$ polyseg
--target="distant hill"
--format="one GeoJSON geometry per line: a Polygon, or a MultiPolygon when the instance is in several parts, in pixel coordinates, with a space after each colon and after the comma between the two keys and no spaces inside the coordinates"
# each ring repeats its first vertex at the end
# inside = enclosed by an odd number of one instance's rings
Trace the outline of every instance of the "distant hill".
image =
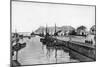
{"type": "MultiPolygon", "coordinates": [[[[56,31],[60,31],[59,30],[66,32],[67,31],[75,30],[76,29],[71,26],[63,26],[61,27],[56,27],[56,31]]],[[[36,31],[35,29],[35,33],[39,33],[46,32],[46,27],[41,27],[43,26],[39,27],[36,31]]],[[[47,27],[47,28],[50,33],[54,33],[55,31],[55,27],[47,27]]]]}

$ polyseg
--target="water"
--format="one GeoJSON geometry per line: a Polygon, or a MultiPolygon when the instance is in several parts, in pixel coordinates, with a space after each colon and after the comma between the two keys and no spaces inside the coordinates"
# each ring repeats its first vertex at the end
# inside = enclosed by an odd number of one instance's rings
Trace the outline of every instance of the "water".
{"type": "Polygon", "coordinates": [[[25,48],[21,49],[18,53],[18,60],[20,64],[21,62],[21,65],[26,65],[41,64],[56,63],[71,62],[76,62],[76,60],[70,59],[69,52],[67,50],[65,51],[58,47],[59,48],[49,47],[45,47],[47,46],[41,43],[43,42],[40,42],[40,38],[42,37],[37,36],[35,37],[30,38],[32,39],[25,38],[22,40],[19,41],[22,42],[26,42],[27,44],[25,48]]]}

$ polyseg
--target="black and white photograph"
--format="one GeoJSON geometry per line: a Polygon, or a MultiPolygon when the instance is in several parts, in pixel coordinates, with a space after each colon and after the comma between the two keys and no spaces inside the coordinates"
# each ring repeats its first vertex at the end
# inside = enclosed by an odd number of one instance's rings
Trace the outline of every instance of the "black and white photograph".
{"type": "Polygon", "coordinates": [[[92,62],[96,61],[96,6],[94,5],[73,4],[63,3],[44,2],[32,1],[13,0],[12,0],[11,3],[11,34],[11,65],[12,67],[25,66],[44,65],[51,64],[62,64],[73,63],[88,62],[92,62]]]}

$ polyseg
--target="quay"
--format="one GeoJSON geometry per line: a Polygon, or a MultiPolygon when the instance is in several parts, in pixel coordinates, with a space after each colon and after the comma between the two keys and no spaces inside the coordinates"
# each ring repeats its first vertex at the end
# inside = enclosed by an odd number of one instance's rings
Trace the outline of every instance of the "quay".
{"type": "MultiPolygon", "coordinates": [[[[28,64],[35,64],[48,63],[52,63],[49,61],[50,57],[50,51],[53,51],[54,49],[54,58],[53,56],[52,60],[54,63],[58,63],[59,60],[56,59],[62,59],[60,58],[56,58],[60,56],[58,52],[60,51],[58,50],[62,50],[65,53],[69,53],[66,55],[65,56],[68,57],[67,60],[64,58],[62,58],[66,60],[66,62],[73,62],[70,60],[74,60],[74,62],[89,62],[96,61],[96,52],[95,41],[93,44],[92,40],[89,41],[84,39],[86,39],[86,36],[70,35],[61,35],[63,36],[58,35],[59,31],[57,33],[56,28],[56,24],[55,27],[55,33],[53,34],[49,34],[49,32],[46,26],[46,31],[44,35],[42,31],[42,33],[32,33],[29,35],[19,35],[18,37],[18,34],[15,34],[15,39],[13,36],[12,41],[13,39],[12,43],[17,42],[15,43],[17,44],[12,46],[14,53],[13,51],[12,54],[13,56],[15,51],[16,53],[16,60],[17,61],[13,60],[13,66],[16,66],[28,64]],[[22,40],[26,39],[25,42],[20,44],[21,43],[16,43],[19,42],[19,39],[23,39],[22,40]],[[19,51],[19,50],[23,49],[21,48],[25,48],[21,51],[19,51]],[[21,56],[21,58],[18,59],[18,54],[20,58],[21,56]],[[27,48],[26,46],[27,44],[27,48]]],[[[62,52],[61,54],[64,56],[64,54],[62,52]]]]}
{"type": "MultiPolygon", "coordinates": [[[[66,49],[69,49],[69,53],[72,59],[73,58],[73,59],[78,59],[80,62],[89,62],[89,61],[96,61],[96,49],[95,46],[92,45],[91,44],[83,43],[83,42],[70,41],[69,39],[67,39],[66,40],[62,38],[59,37],[52,37],[51,36],[46,38],[44,37],[43,40],[41,38],[42,42],[49,43],[52,42],[53,44],[52,45],[49,45],[49,46],[57,47],[57,46],[60,46],[60,47],[66,47],[66,49]]],[[[67,37],[66,38],[67,38],[67,37]]],[[[47,46],[48,46],[48,45],[47,46]]]]}

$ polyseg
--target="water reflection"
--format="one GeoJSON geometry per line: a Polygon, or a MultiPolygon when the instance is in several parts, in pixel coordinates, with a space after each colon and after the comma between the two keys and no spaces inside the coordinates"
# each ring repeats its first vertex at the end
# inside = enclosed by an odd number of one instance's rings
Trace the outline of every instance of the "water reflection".
{"type": "Polygon", "coordinates": [[[65,46],[52,46],[52,45],[56,45],[56,43],[53,42],[44,42],[44,41],[42,41],[42,49],[44,53],[46,53],[46,56],[49,60],[52,59],[54,57],[55,58],[55,63],[59,63],[60,62],[61,63],[61,62],[70,62],[69,50],[65,46]],[[46,50],[45,50],[46,49],[46,50]],[[46,52],[45,52],[46,51],[46,52]]]}
{"type": "Polygon", "coordinates": [[[63,46],[62,47],[58,46],[51,46],[55,44],[56,43],[48,42],[50,43],[41,42],[40,38],[41,40],[41,37],[37,36],[35,37],[30,38],[32,39],[27,39],[25,38],[19,42],[26,42],[26,47],[19,51],[18,58],[19,63],[21,63],[21,65],[26,65],[41,64],[56,63],[71,62],[72,62],[72,59],[70,59],[69,52],[67,48],[63,46]]]}

